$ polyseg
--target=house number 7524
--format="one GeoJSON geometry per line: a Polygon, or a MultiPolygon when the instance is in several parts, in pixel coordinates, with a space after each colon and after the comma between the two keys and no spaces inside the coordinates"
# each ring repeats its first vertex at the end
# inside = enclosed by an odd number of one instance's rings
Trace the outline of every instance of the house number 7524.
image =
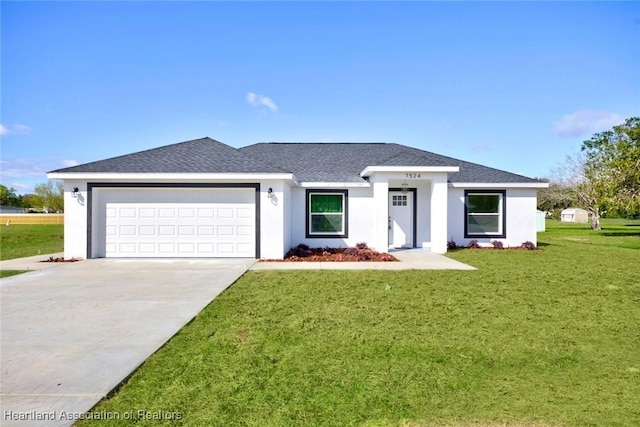
{"type": "Polygon", "coordinates": [[[421,174],[419,173],[406,173],[406,178],[421,178],[421,174]]]}

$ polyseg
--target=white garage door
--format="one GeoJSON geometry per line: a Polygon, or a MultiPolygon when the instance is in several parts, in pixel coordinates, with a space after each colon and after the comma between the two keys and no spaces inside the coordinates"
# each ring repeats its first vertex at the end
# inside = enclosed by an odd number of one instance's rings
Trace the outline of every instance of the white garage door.
{"type": "Polygon", "coordinates": [[[214,203],[106,203],[106,257],[255,257],[255,205],[252,203],[227,201],[214,203]]]}

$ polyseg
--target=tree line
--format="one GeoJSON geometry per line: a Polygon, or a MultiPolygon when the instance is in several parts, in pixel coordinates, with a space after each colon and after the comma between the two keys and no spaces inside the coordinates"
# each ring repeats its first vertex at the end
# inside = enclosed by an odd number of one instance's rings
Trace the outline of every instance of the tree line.
{"type": "Polygon", "coordinates": [[[49,181],[45,183],[37,184],[34,189],[34,193],[19,195],[13,187],[7,187],[0,184],[0,206],[9,206],[21,208],[28,210],[44,211],[49,213],[64,212],[63,191],[63,183],[59,181],[49,181]]]}
{"type": "Polygon", "coordinates": [[[583,142],[579,153],[569,156],[557,167],[552,170],[551,177],[546,180],[550,183],[549,188],[538,191],[538,209],[549,212],[569,207],[579,207],[588,211],[591,219],[591,229],[600,230],[600,218],[605,217],[619,217],[634,218],[640,216],[640,117],[630,117],[622,124],[605,131],[594,134],[590,139],[583,142]]]}

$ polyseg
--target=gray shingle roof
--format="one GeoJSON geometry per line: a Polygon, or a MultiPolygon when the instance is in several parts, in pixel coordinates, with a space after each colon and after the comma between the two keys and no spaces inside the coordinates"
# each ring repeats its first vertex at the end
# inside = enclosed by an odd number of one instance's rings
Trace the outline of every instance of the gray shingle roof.
{"type": "Polygon", "coordinates": [[[276,173],[287,172],[283,169],[261,161],[247,155],[234,148],[210,138],[206,137],[200,139],[192,140],[93,162],[56,170],[51,172],[128,173],[276,173]]]}
{"type": "Polygon", "coordinates": [[[538,183],[535,179],[461,160],[393,143],[260,143],[238,149],[240,151],[278,166],[290,169],[300,181],[317,182],[363,182],[359,175],[366,166],[459,166],[460,172],[449,174],[449,182],[498,183],[538,183]]]}
{"type": "Polygon", "coordinates": [[[449,182],[500,183],[537,183],[535,179],[394,143],[260,143],[237,149],[207,137],[57,170],[51,172],[106,173],[293,173],[300,182],[365,182],[359,174],[368,166],[459,166],[460,172],[449,174],[449,182]]]}

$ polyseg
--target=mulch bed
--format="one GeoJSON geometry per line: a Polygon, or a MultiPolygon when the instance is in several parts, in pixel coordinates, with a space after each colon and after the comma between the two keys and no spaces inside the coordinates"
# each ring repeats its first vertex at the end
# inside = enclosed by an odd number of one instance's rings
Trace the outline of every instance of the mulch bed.
{"type": "Polygon", "coordinates": [[[504,247],[500,241],[492,241],[490,246],[481,246],[476,239],[469,242],[469,246],[458,246],[455,242],[451,241],[448,242],[447,247],[449,251],[453,250],[466,249],[490,249],[501,250],[505,249],[514,250],[541,250],[535,244],[529,241],[524,242],[519,246],[510,246],[504,247]]]}
{"type": "Polygon", "coordinates": [[[47,260],[39,261],[44,263],[49,262],[76,262],[80,261],[80,259],[74,258],[66,259],[62,257],[49,257],[47,260]]]}
{"type": "Polygon", "coordinates": [[[363,243],[359,243],[356,247],[340,248],[311,248],[306,245],[302,244],[290,249],[285,256],[283,260],[262,260],[266,262],[360,262],[397,262],[398,260],[390,254],[377,252],[369,248],[363,243]]]}

